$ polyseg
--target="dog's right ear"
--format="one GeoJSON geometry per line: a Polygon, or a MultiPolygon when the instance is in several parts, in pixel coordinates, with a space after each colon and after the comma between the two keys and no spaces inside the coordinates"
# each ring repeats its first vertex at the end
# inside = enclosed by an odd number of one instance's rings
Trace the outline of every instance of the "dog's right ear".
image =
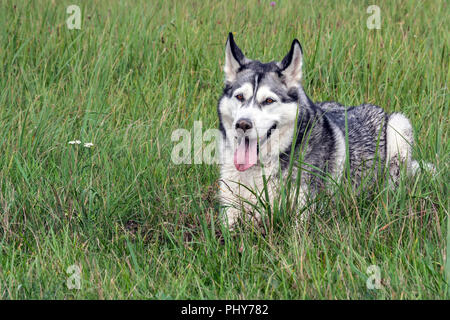
{"type": "Polygon", "coordinates": [[[279,64],[283,78],[288,88],[291,87],[297,87],[300,83],[302,76],[303,54],[301,46],[298,40],[294,39],[292,43],[291,48],[289,52],[279,64]]]}
{"type": "Polygon", "coordinates": [[[236,78],[237,73],[240,68],[246,63],[246,59],[244,55],[240,49],[236,44],[233,37],[232,33],[229,34],[226,45],[224,70],[225,74],[225,82],[233,82],[236,78]]]}

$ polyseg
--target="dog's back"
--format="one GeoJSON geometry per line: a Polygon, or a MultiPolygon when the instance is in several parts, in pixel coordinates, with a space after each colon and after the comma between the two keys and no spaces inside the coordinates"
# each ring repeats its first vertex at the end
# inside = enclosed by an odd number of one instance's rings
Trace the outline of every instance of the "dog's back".
{"type": "Polygon", "coordinates": [[[328,119],[336,124],[344,136],[345,142],[348,147],[348,151],[350,170],[353,182],[358,186],[364,175],[375,173],[381,168],[380,163],[383,167],[386,160],[386,123],[389,116],[383,109],[377,106],[369,104],[365,104],[357,106],[346,107],[336,102],[323,102],[315,104],[324,111],[325,115],[328,119]]]}

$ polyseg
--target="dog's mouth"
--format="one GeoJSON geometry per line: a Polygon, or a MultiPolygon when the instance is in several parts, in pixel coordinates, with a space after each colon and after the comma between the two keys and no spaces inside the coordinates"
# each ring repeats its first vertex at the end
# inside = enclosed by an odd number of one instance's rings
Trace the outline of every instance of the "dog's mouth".
{"type": "Polygon", "coordinates": [[[277,128],[276,122],[265,134],[263,139],[258,143],[258,139],[251,139],[251,140],[247,137],[243,137],[234,154],[234,163],[237,170],[242,172],[247,170],[252,167],[258,162],[259,146],[266,142],[270,138],[272,131],[277,128]]]}

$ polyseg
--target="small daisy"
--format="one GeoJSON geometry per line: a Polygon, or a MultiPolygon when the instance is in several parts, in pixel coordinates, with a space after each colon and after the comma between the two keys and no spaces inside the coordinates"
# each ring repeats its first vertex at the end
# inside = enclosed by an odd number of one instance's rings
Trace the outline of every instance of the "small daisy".
{"type": "Polygon", "coordinates": [[[77,145],[81,144],[81,141],[79,140],[75,140],[67,142],[72,145],[77,144],[77,145]]]}
{"type": "Polygon", "coordinates": [[[89,142],[88,143],[84,143],[84,147],[89,148],[93,147],[95,145],[93,143],[89,142]]]}

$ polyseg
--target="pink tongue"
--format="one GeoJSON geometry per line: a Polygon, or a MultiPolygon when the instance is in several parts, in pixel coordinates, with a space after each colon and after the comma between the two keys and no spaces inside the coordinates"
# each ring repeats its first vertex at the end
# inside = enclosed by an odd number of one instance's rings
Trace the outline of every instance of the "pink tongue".
{"type": "Polygon", "coordinates": [[[237,148],[234,155],[234,162],[235,166],[238,171],[244,171],[248,169],[257,163],[257,139],[252,140],[247,143],[245,138],[243,138],[240,144],[237,148]]]}

